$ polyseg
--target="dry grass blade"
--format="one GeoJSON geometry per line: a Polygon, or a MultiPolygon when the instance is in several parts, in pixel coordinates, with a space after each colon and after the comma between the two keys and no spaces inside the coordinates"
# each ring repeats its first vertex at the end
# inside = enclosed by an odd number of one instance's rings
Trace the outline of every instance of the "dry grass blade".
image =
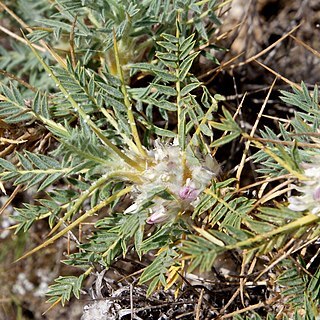
{"type": "Polygon", "coordinates": [[[283,175],[276,177],[271,178],[269,177],[265,179],[251,184],[238,189],[238,190],[235,191],[235,193],[243,192],[244,191],[260,185],[274,181],[286,179],[290,178],[292,176],[289,174],[285,174],[287,175],[283,175]]]}
{"type": "MultiPolygon", "coordinates": [[[[37,92],[37,89],[33,86],[28,83],[22,79],[11,73],[4,70],[0,69],[0,74],[4,75],[4,76],[14,80],[20,83],[20,84],[34,92],[37,92]]],[[[1,29],[1,25],[0,27],[1,29]]]]}
{"type": "Polygon", "coordinates": [[[200,294],[197,305],[196,306],[195,318],[196,320],[200,320],[201,314],[201,306],[203,298],[204,293],[204,289],[202,288],[200,292],[200,294]]]}
{"type": "Polygon", "coordinates": [[[58,305],[59,305],[62,300],[62,297],[60,298],[55,302],[51,304],[53,305],[49,305],[51,306],[44,312],[43,313],[42,315],[45,315],[46,314],[52,309],[58,305]]]}
{"type": "MultiPolygon", "coordinates": [[[[215,244],[220,247],[223,247],[224,245],[224,243],[205,230],[201,228],[195,227],[194,228],[195,230],[205,238],[211,242],[215,244]]],[[[211,196],[212,194],[208,192],[211,196]]]]}
{"type": "Polygon", "coordinates": [[[294,244],[296,241],[296,239],[291,239],[285,246],[270,265],[263,269],[254,280],[254,282],[258,281],[259,278],[261,278],[261,276],[270,270],[274,267],[281,261],[291,255],[292,252],[296,249],[299,244],[294,245],[294,244]],[[292,245],[293,245],[291,248],[289,247],[292,245]]]}
{"type": "Polygon", "coordinates": [[[224,315],[220,317],[220,319],[224,319],[231,318],[237,315],[244,313],[248,311],[254,310],[262,307],[273,303],[279,298],[277,297],[270,299],[264,302],[261,302],[247,307],[230,313],[224,315]]]}
{"type": "Polygon", "coordinates": [[[32,30],[23,20],[10,9],[1,1],[0,2],[0,7],[4,10],[11,16],[24,28],[29,32],[33,31],[32,30]]]}
{"type": "Polygon", "coordinates": [[[0,137],[0,145],[9,143],[12,144],[21,144],[26,142],[29,140],[24,140],[20,138],[15,140],[16,139],[10,139],[2,137],[0,137]]]}
{"type": "MultiPolygon", "coordinates": [[[[259,203],[262,204],[263,204],[272,200],[282,195],[287,194],[292,190],[292,187],[290,186],[286,188],[281,190],[281,189],[277,191],[272,194],[271,192],[267,192],[269,193],[263,197],[264,198],[259,199],[259,203]]],[[[286,185],[287,183],[283,183],[283,185],[286,185]]],[[[288,182],[288,183],[292,183],[292,181],[288,182]]],[[[282,184],[281,185],[282,187],[282,184]]]]}
{"type": "MultiPolygon", "coordinates": [[[[43,45],[46,49],[56,61],[62,68],[67,69],[67,65],[65,59],[61,58],[61,56],[55,52],[53,48],[52,48],[47,44],[43,41],[43,45]]],[[[30,46],[30,42],[28,42],[29,47],[30,46]]]]}
{"type": "MultiPolygon", "coordinates": [[[[271,143],[288,146],[295,146],[307,148],[320,148],[320,144],[316,143],[307,143],[295,141],[284,141],[280,140],[270,139],[255,137],[249,137],[248,140],[264,142],[265,143],[271,143]]],[[[311,133],[312,134],[306,133],[304,133],[300,135],[304,135],[302,136],[308,135],[317,137],[320,135],[316,133],[315,134],[311,133]]]]}
{"type": "MultiPolygon", "coordinates": [[[[28,44],[26,40],[23,38],[17,35],[4,27],[0,25],[0,30],[8,35],[13,38],[25,44],[28,44]]],[[[43,52],[47,52],[46,51],[43,47],[41,47],[35,44],[32,44],[33,47],[39,51],[43,52]]]]}
{"type": "Polygon", "coordinates": [[[245,307],[245,301],[244,296],[245,290],[245,286],[247,282],[247,278],[253,271],[255,267],[257,262],[257,258],[255,256],[251,263],[246,276],[245,275],[245,271],[246,265],[247,253],[245,249],[244,252],[241,267],[241,274],[239,287],[240,291],[240,296],[243,307],[245,307]]]}
{"type": "Polygon", "coordinates": [[[246,139],[251,139],[255,145],[257,147],[262,150],[271,157],[277,162],[284,168],[288,171],[295,177],[302,181],[305,181],[309,179],[299,172],[293,169],[282,159],[267,147],[260,142],[256,139],[249,136],[248,134],[244,133],[243,132],[243,137],[246,139]]]}
{"type": "Polygon", "coordinates": [[[210,83],[219,73],[227,68],[230,64],[236,60],[244,54],[244,52],[242,52],[229,60],[221,64],[220,66],[210,70],[207,72],[198,77],[199,80],[201,80],[205,78],[213,73],[215,73],[210,79],[205,82],[206,85],[210,83]]]}
{"type": "Polygon", "coordinates": [[[257,208],[261,204],[263,204],[275,198],[292,190],[292,187],[287,188],[285,189],[284,187],[291,184],[293,180],[288,179],[283,182],[275,187],[266,194],[259,199],[257,201],[254,205],[250,210],[250,212],[251,212],[257,208]]]}
{"type": "Polygon", "coordinates": [[[0,210],[0,216],[4,211],[10,204],[14,199],[15,197],[22,188],[22,185],[18,185],[14,190],[8,199],[5,203],[0,210]]]}
{"type": "Polygon", "coordinates": [[[297,42],[297,43],[301,45],[312,53],[319,58],[320,58],[320,52],[314,49],[301,40],[296,37],[292,35],[289,36],[293,39],[297,42]]]}
{"type": "Polygon", "coordinates": [[[255,62],[264,68],[269,71],[280,79],[284,81],[286,83],[293,87],[297,88],[297,89],[301,90],[301,86],[291,81],[275,71],[274,70],[255,59],[253,61],[255,62]]]}
{"type": "Polygon", "coordinates": [[[76,15],[72,24],[72,27],[69,39],[70,47],[70,52],[73,69],[74,68],[76,67],[76,63],[75,46],[74,35],[75,37],[75,29],[77,21],[77,15],[76,15]]]}
{"type": "MultiPolygon", "coordinates": [[[[225,312],[228,308],[234,301],[239,294],[240,293],[240,289],[239,286],[235,292],[234,292],[232,296],[229,300],[219,312],[220,315],[224,314],[225,312]]],[[[219,318],[219,315],[217,319],[221,319],[221,315],[219,318]]]]}
{"type": "Polygon", "coordinates": [[[301,25],[301,23],[300,23],[287,33],[285,34],[280,38],[265,49],[261,51],[257,54],[247,59],[246,60],[235,65],[231,65],[230,68],[233,68],[242,66],[247,64],[257,59],[262,56],[268,52],[276,46],[286,38],[296,31],[301,25]]]}
{"type": "MultiPolygon", "coordinates": [[[[276,82],[277,78],[275,78],[269,90],[262,106],[258,114],[255,122],[250,133],[250,136],[253,137],[257,129],[258,125],[268,101],[272,91],[276,82]]],[[[238,189],[239,187],[241,174],[244,167],[245,161],[249,150],[250,144],[250,140],[249,140],[245,143],[245,147],[238,169],[236,173],[236,177],[238,181],[238,185],[237,183],[238,189]]]]}

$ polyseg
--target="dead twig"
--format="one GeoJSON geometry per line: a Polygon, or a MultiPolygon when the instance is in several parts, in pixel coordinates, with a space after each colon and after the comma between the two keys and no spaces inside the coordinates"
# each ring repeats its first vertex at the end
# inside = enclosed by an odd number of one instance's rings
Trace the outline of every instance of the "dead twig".
{"type": "Polygon", "coordinates": [[[200,320],[201,306],[203,298],[204,291],[203,287],[200,292],[200,294],[197,305],[196,306],[196,310],[195,315],[196,315],[195,319],[198,320],[200,320]]]}
{"type": "Polygon", "coordinates": [[[18,185],[12,193],[8,199],[5,203],[0,210],[0,216],[4,211],[7,207],[8,207],[15,197],[19,192],[21,190],[22,186],[23,185],[18,185]]]}
{"type": "MultiPolygon", "coordinates": [[[[253,137],[256,131],[261,118],[268,101],[272,91],[276,82],[277,78],[276,77],[271,85],[263,104],[258,114],[255,122],[250,133],[250,137],[253,137]]],[[[238,169],[236,173],[237,183],[237,188],[239,188],[240,184],[240,179],[242,171],[243,170],[246,158],[249,151],[250,145],[250,140],[247,140],[246,144],[245,142],[245,148],[238,169]]]]}

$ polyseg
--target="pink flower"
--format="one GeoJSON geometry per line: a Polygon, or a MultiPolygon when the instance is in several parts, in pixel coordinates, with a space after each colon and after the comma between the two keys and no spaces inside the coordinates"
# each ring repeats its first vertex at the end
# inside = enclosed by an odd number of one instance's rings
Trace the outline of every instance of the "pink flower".
{"type": "Polygon", "coordinates": [[[140,173],[140,182],[134,185],[134,201],[132,205],[124,211],[127,213],[137,213],[148,208],[150,215],[146,222],[149,224],[158,224],[173,219],[186,211],[192,211],[198,203],[199,196],[210,183],[213,177],[218,174],[219,168],[215,160],[209,155],[197,157],[192,150],[182,151],[176,139],[172,144],[162,144],[158,138],[154,144],[154,150],[147,150],[148,158],[145,164],[145,170],[140,173]]]}
{"type": "Polygon", "coordinates": [[[190,186],[185,186],[179,191],[179,195],[182,200],[187,200],[192,201],[196,199],[199,194],[199,191],[196,189],[190,186]]]}
{"type": "Polygon", "coordinates": [[[320,186],[319,186],[314,190],[313,195],[313,199],[316,201],[320,201],[320,186]]]}

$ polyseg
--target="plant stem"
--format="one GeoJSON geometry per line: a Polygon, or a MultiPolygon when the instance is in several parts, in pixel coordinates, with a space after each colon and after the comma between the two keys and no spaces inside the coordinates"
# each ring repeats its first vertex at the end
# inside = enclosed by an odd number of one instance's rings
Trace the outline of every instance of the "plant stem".
{"type": "Polygon", "coordinates": [[[309,225],[313,223],[319,222],[320,218],[319,216],[313,214],[309,214],[305,216],[285,225],[270,231],[263,234],[260,234],[252,238],[229,245],[224,247],[225,250],[230,250],[238,248],[250,246],[257,242],[260,242],[264,240],[267,240],[274,236],[287,233],[295,229],[298,229],[305,226],[309,225]]]}
{"type": "Polygon", "coordinates": [[[122,171],[115,171],[104,175],[93,184],[92,184],[88,190],[84,191],[80,197],[77,200],[68,212],[64,215],[50,232],[48,235],[49,236],[55,232],[62,224],[63,223],[67,221],[73,214],[77,212],[84,201],[98,188],[103,185],[107,181],[113,177],[127,177],[125,178],[131,177],[131,180],[137,182],[137,175],[131,174],[130,172],[122,171]]]}
{"type": "MultiPolygon", "coordinates": [[[[233,1],[234,0],[227,0],[219,4],[211,9],[204,12],[200,15],[198,19],[202,19],[209,15],[210,13],[215,11],[221,8],[227,4],[233,1]]],[[[198,2],[194,4],[197,5],[201,5],[206,3],[210,1],[208,0],[203,0],[198,2]]],[[[195,23],[195,19],[193,18],[192,18],[187,21],[187,24],[193,24],[195,23]]]]}
{"type": "MultiPolygon", "coordinates": [[[[177,108],[178,134],[179,145],[182,150],[184,150],[184,137],[181,136],[184,135],[184,132],[181,132],[181,110],[182,112],[181,103],[181,85],[179,77],[180,65],[179,54],[180,49],[176,52],[178,67],[177,65],[176,72],[176,79],[177,77],[176,85],[176,89],[177,95],[176,100],[177,108]]],[[[176,37],[178,40],[178,44],[176,45],[180,46],[180,32],[179,25],[180,15],[178,11],[177,15],[176,24],[176,37]]]]}
{"type": "Polygon", "coordinates": [[[47,73],[48,73],[59,88],[61,92],[66,98],[70,103],[73,108],[77,111],[82,119],[90,126],[93,131],[102,142],[110,149],[128,164],[136,169],[140,170],[142,168],[135,161],[131,159],[126,155],[106,137],[105,137],[100,128],[96,126],[94,122],[91,119],[73,98],[69,93],[64,87],[60,81],[55,75],[50,68],[45,62],[35,49],[31,45],[30,41],[25,38],[29,45],[29,46],[37,58],[44,68],[47,73]]]}
{"type": "Polygon", "coordinates": [[[146,156],[146,153],[142,146],[136,124],[134,116],[132,110],[132,104],[129,100],[128,91],[127,93],[126,85],[124,80],[124,76],[122,68],[120,61],[119,51],[117,42],[116,37],[115,31],[113,31],[114,45],[115,58],[117,67],[118,74],[120,78],[122,84],[121,86],[122,92],[124,96],[124,102],[127,108],[127,111],[128,121],[131,128],[131,132],[133,137],[133,139],[141,155],[146,156]]]}
{"type": "Polygon", "coordinates": [[[64,235],[89,217],[93,215],[98,211],[118,198],[128,193],[132,190],[132,187],[130,186],[114,194],[108,198],[102,201],[77,219],[68,226],[52,237],[40,245],[35,248],[31,250],[15,261],[16,262],[17,262],[29,256],[51,244],[55,241],[60,238],[64,235]]]}
{"type": "Polygon", "coordinates": [[[271,157],[277,162],[284,168],[293,175],[300,180],[303,181],[309,180],[309,179],[299,172],[290,167],[287,162],[282,159],[276,154],[273,152],[260,142],[256,140],[253,140],[253,137],[252,137],[246,133],[242,133],[243,137],[247,139],[252,141],[256,146],[262,150],[271,157]]]}

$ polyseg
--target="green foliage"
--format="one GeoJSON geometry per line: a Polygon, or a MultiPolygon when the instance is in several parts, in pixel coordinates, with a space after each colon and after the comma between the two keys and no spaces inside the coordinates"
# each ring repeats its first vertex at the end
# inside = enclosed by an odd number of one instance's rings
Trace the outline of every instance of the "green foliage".
{"type": "MultiPolygon", "coordinates": [[[[262,139],[265,139],[267,147],[284,161],[294,170],[299,170],[300,162],[308,162],[310,158],[317,154],[318,148],[314,134],[318,128],[319,120],[319,110],[318,89],[316,85],[312,93],[308,91],[304,83],[302,81],[300,90],[293,88],[293,93],[281,91],[282,95],[281,99],[287,103],[298,107],[301,111],[296,111],[295,116],[290,122],[291,130],[280,123],[280,134],[275,134],[272,129],[268,128],[261,132],[262,139]]],[[[254,156],[255,161],[261,165],[263,165],[259,172],[274,176],[287,173],[287,168],[285,168],[278,162],[263,151],[259,151],[254,156]]]]}
{"type": "Polygon", "coordinates": [[[21,170],[20,170],[9,162],[1,158],[0,165],[4,170],[9,170],[1,172],[1,177],[3,181],[15,179],[14,182],[15,185],[24,184],[29,188],[34,185],[38,185],[38,191],[40,191],[51,185],[58,179],[69,174],[67,173],[73,169],[71,168],[62,168],[58,161],[51,157],[43,155],[37,155],[31,152],[25,151],[25,155],[17,154],[17,158],[18,158],[21,165],[21,170]]]}
{"type": "Polygon", "coordinates": [[[175,261],[174,258],[178,256],[173,250],[169,249],[164,251],[160,253],[150,265],[145,269],[140,278],[140,282],[141,284],[150,282],[148,288],[147,295],[149,295],[155,291],[159,285],[165,286],[167,285],[166,276],[168,272],[169,267],[173,265],[175,261]]]}
{"type": "Polygon", "coordinates": [[[70,276],[66,277],[61,277],[61,276],[55,280],[56,283],[51,286],[50,289],[47,294],[48,296],[52,296],[48,301],[52,303],[55,303],[56,301],[60,300],[60,296],[62,305],[64,305],[66,301],[70,300],[71,295],[73,295],[78,298],[80,297],[80,292],[83,280],[83,274],[79,277],[70,276]]]}
{"type": "Polygon", "coordinates": [[[222,136],[222,137],[216,140],[209,146],[214,147],[215,147],[223,145],[237,138],[241,133],[241,131],[239,127],[228,111],[224,108],[222,109],[224,116],[224,118],[222,118],[220,123],[215,122],[211,121],[210,123],[212,127],[226,132],[230,131],[229,135],[222,136]]]}
{"type": "Polygon", "coordinates": [[[164,120],[169,121],[168,111],[177,111],[177,125],[179,145],[185,150],[186,144],[186,136],[192,134],[192,143],[199,144],[203,144],[205,135],[212,138],[212,131],[208,123],[212,118],[212,112],[217,110],[217,102],[195,77],[189,74],[190,68],[200,52],[193,52],[196,41],[194,40],[194,34],[188,35],[180,33],[179,26],[175,37],[169,34],[161,34],[163,40],[156,42],[159,46],[159,51],[155,54],[158,59],[157,64],[138,63],[130,66],[134,70],[139,69],[154,75],[154,81],[144,90],[139,90],[136,99],[142,101],[146,106],[147,123],[144,123],[147,129],[158,136],[168,137],[172,137],[172,133],[167,130],[156,127],[153,122],[153,110],[158,108],[160,114],[164,120]],[[196,96],[190,93],[197,89],[201,89],[202,94],[201,104],[196,100],[196,96]],[[172,97],[175,97],[176,103],[172,103],[172,97]]]}
{"type": "Polygon", "coordinates": [[[306,308],[308,318],[313,318],[313,315],[317,314],[317,308],[320,302],[319,287],[318,289],[320,270],[319,266],[312,277],[304,271],[306,270],[301,267],[305,267],[302,259],[300,259],[300,263],[303,265],[299,268],[299,264],[294,263],[289,260],[285,260],[283,264],[286,271],[278,278],[277,282],[280,286],[282,288],[281,292],[282,296],[286,299],[287,303],[293,306],[298,308],[303,304],[306,308]]]}
{"type": "MultiPolygon", "coordinates": [[[[12,2],[12,9],[33,28],[25,37],[20,39],[21,44],[12,46],[12,50],[1,48],[0,68],[17,75],[1,82],[0,117],[10,130],[35,128],[37,142],[21,151],[20,140],[11,140],[14,152],[5,153],[0,160],[0,185],[2,192],[12,184],[32,193],[33,201],[15,209],[16,233],[29,231],[36,222],[45,218],[51,230],[44,242],[20,258],[25,258],[68,234],[74,237],[77,248],[66,257],[63,263],[81,269],[81,276],[60,276],[48,290],[49,302],[65,304],[73,296],[79,298],[84,279],[100,268],[108,269],[123,258],[143,260],[146,266],[140,270],[139,285],[148,285],[147,296],[162,287],[169,289],[190,273],[211,271],[219,255],[234,251],[242,257],[243,270],[261,256],[272,266],[273,257],[287,249],[292,238],[303,247],[316,238],[320,231],[317,203],[298,211],[287,207],[298,199],[288,198],[287,184],[278,183],[282,175],[292,182],[297,177],[302,185],[308,177],[304,169],[306,161],[315,167],[320,164],[309,160],[319,155],[319,104],[317,86],[311,94],[302,82],[300,91],[294,87],[293,92],[281,92],[283,101],[298,108],[289,124],[279,124],[279,133],[268,127],[260,131],[261,137],[249,136],[238,124],[238,119],[223,104],[223,96],[210,94],[211,90],[198,80],[193,72],[199,64],[199,54],[206,55],[213,34],[219,23],[215,12],[229,1],[137,1],[56,1],[53,7],[46,0],[12,2]],[[278,184],[273,192],[254,197],[244,192],[232,174],[223,171],[212,156],[232,142],[239,143],[241,137],[260,149],[251,156],[259,167],[256,173],[267,184],[272,181],[278,184]],[[87,239],[78,239],[75,230],[88,221],[92,222],[87,239]],[[40,142],[44,134],[51,138],[46,140],[40,142]],[[143,79],[134,85],[134,78],[143,79]],[[19,77],[29,80],[29,86],[19,77]]],[[[310,320],[316,314],[319,301],[319,268],[311,274],[302,272],[289,258],[273,267],[283,300],[291,306],[288,310],[299,320],[298,308],[304,309],[310,320]]],[[[256,312],[249,312],[246,319],[262,319],[256,312]]],[[[308,191],[308,185],[319,186],[317,181],[297,189],[308,191]]],[[[275,319],[271,311],[266,319],[275,319]]]]}

